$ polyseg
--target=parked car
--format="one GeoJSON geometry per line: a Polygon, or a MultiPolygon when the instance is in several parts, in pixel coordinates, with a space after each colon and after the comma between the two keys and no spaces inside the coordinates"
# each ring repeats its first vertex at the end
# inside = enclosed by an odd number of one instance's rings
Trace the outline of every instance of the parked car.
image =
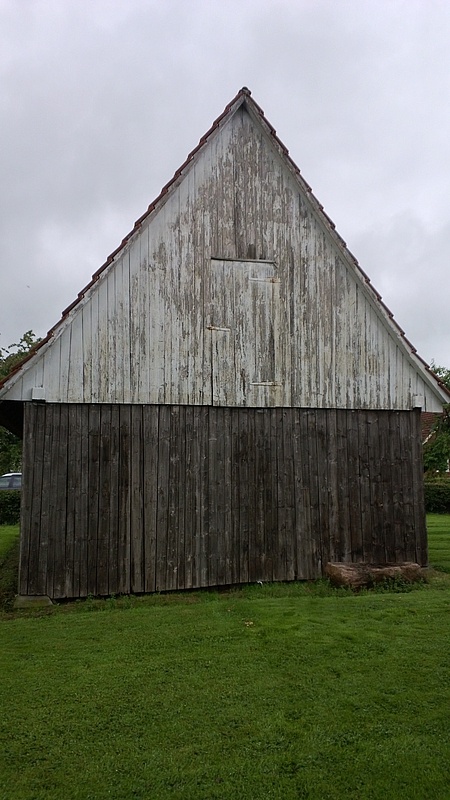
{"type": "Polygon", "coordinates": [[[22,473],[4,473],[0,478],[0,490],[21,489],[22,485],[22,473]]]}

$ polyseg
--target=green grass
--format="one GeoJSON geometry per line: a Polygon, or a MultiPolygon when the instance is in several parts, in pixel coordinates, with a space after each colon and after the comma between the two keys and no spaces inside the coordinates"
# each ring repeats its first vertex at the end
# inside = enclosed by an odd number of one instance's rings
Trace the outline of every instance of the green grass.
{"type": "Polygon", "coordinates": [[[0,525],[0,609],[7,609],[11,608],[17,590],[19,551],[19,525],[12,526],[0,525]]]}
{"type": "Polygon", "coordinates": [[[16,541],[19,535],[19,525],[0,525],[0,564],[5,556],[12,546],[16,541]]]}
{"type": "MultiPolygon", "coordinates": [[[[375,800],[421,800],[450,798],[448,709],[450,705],[450,577],[443,573],[428,585],[408,593],[366,592],[358,595],[329,589],[325,583],[255,586],[233,591],[87,601],[59,606],[48,612],[5,614],[0,622],[0,741],[0,800],[214,800],[246,799],[375,800]]],[[[447,530],[449,519],[430,519],[430,549],[435,536],[447,530]]]]}
{"type": "Polygon", "coordinates": [[[429,561],[431,565],[450,574],[450,514],[427,514],[427,523],[429,546],[429,561]]]}

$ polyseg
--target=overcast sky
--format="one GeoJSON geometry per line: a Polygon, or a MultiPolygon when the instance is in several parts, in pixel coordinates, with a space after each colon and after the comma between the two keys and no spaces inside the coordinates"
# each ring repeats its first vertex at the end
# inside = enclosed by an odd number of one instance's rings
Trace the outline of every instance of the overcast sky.
{"type": "Polygon", "coordinates": [[[103,0],[0,0],[0,347],[7,347],[29,329],[43,336],[146,209],[240,87],[248,86],[347,244],[422,357],[450,368],[450,2],[444,0],[103,0]]]}

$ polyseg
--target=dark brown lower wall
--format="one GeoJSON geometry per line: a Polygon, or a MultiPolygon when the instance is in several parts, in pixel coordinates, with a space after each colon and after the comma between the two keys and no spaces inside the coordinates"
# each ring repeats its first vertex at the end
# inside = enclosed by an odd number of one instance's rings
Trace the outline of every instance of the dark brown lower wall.
{"type": "Polygon", "coordinates": [[[427,563],[425,519],[423,499],[419,412],[276,409],[248,409],[172,406],[29,404],[25,406],[20,594],[46,594],[53,598],[147,592],[263,581],[317,578],[328,560],[383,562],[410,560],[427,563]]]}

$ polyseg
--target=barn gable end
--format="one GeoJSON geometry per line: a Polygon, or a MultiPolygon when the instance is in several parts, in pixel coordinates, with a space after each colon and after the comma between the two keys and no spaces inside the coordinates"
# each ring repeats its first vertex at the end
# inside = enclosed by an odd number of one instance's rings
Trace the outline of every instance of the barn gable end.
{"type": "Polygon", "coordinates": [[[427,411],[440,411],[444,393],[409,344],[341,240],[247,91],[241,92],[165,192],[66,314],[34,356],[0,390],[0,399],[25,401],[40,393],[48,403],[163,403],[257,407],[276,406],[324,408],[409,409],[419,404],[427,411]]]}
{"type": "Polygon", "coordinates": [[[420,434],[420,408],[439,412],[448,395],[410,345],[340,237],[247,89],[242,89],[174,177],[32,355],[0,385],[0,418],[18,425],[24,411],[24,486],[22,503],[20,593],[64,598],[191,588],[258,581],[310,579],[320,576],[327,561],[427,562],[420,434]]]}

